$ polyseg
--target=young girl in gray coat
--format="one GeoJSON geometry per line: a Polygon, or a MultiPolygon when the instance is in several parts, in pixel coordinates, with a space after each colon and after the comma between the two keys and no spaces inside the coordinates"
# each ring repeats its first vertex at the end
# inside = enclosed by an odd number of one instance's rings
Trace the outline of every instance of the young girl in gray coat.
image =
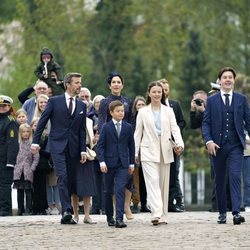
{"type": "Polygon", "coordinates": [[[18,215],[23,215],[25,211],[24,200],[24,191],[26,196],[26,214],[32,214],[32,194],[33,174],[39,161],[39,153],[33,155],[31,152],[32,132],[31,126],[26,123],[19,126],[19,151],[17,157],[16,164],[14,170],[14,188],[17,189],[18,213],[18,215]]]}

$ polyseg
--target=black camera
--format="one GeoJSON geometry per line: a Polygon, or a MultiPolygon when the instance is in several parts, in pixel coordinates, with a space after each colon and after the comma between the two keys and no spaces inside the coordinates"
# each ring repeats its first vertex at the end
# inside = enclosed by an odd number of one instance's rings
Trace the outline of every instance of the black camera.
{"type": "Polygon", "coordinates": [[[201,106],[203,105],[201,104],[205,102],[201,99],[195,99],[194,102],[195,102],[197,106],[201,106]]]}

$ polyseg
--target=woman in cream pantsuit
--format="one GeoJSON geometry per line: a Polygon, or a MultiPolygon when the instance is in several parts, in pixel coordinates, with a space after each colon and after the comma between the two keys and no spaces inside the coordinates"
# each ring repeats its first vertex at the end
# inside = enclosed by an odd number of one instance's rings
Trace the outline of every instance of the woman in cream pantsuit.
{"type": "Polygon", "coordinates": [[[140,109],[137,117],[135,135],[134,134],[135,139],[136,153],[135,152],[136,161],[139,161],[139,156],[142,163],[143,172],[145,180],[148,197],[148,203],[150,207],[152,215],[151,221],[153,225],[157,225],[160,223],[167,223],[166,219],[168,210],[169,177],[170,169],[170,163],[174,161],[172,146],[169,140],[172,136],[177,146],[173,147],[176,154],[181,154],[184,148],[184,144],[182,138],[179,128],[176,122],[175,116],[172,108],[166,106],[162,87],[160,81],[154,81],[149,84],[147,92],[147,97],[146,102],[147,106],[140,109]]]}

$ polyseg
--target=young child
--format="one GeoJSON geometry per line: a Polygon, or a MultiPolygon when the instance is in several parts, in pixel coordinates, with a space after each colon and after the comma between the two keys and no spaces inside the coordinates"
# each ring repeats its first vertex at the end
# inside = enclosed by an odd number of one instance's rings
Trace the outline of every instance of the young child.
{"type": "Polygon", "coordinates": [[[16,112],[16,120],[19,126],[20,125],[26,123],[27,123],[28,120],[27,113],[24,109],[20,108],[22,109],[18,109],[16,112]]]}
{"type": "Polygon", "coordinates": [[[109,108],[112,119],[104,125],[101,131],[97,147],[101,171],[104,173],[105,191],[106,189],[105,201],[107,221],[109,226],[114,226],[118,228],[122,228],[128,226],[123,221],[125,194],[125,187],[127,183],[128,174],[132,174],[134,169],[135,151],[135,147],[132,127],[129,123],[122,121],[124,117],[124,106],[121,101],[116,100],[109,103],[109,108]],[[116,202],[116,223],[113,217],[113,202],[112,197],[115,190],[116,202]]]}
{"type": "Polygon", "coordinates": [[[36,68],[34,72],[38,79],[42,80],[47,83],[48,86],[52,89],[53,95],[59,95],[63,93],[64,92],[63,79],[62,71],[61,67],[58,63],[53,60],[53,55],[51,51],[47,48],[43,48],[40,54],[40,63],[36,68]]]}
{"type": "Polygon", "coordinates": [[[26,197],[26,213],[31,215],[32,209],[32,193],[33,173],[35,170],[39,160],[39,155],[38,153],[34,155],[32,154],[30,149],[32,140],[32,130],[29,125],[25,123],[20,125],[19,130],[19,151],[17,157],[16,164],[14,168],[14,185],[13,187],[17,189],[18,213],[18,215],[22,215],[25,211],[24,206],[24,190],[26,197]]]}

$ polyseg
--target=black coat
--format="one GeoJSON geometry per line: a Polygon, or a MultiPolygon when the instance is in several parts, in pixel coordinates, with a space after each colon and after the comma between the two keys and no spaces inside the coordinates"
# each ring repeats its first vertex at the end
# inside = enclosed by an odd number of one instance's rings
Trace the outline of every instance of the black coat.
{"type": "Polygon", "coordinates": [[[1,114],[0,115],[0,164],[7,165],[7,164],[12,165],[14,166],[16,162],[16,158],[18,153],[19,148],[18,137],[18,126],[13,116],[12,117],[8,111],[7,113],[1,114]]]}

